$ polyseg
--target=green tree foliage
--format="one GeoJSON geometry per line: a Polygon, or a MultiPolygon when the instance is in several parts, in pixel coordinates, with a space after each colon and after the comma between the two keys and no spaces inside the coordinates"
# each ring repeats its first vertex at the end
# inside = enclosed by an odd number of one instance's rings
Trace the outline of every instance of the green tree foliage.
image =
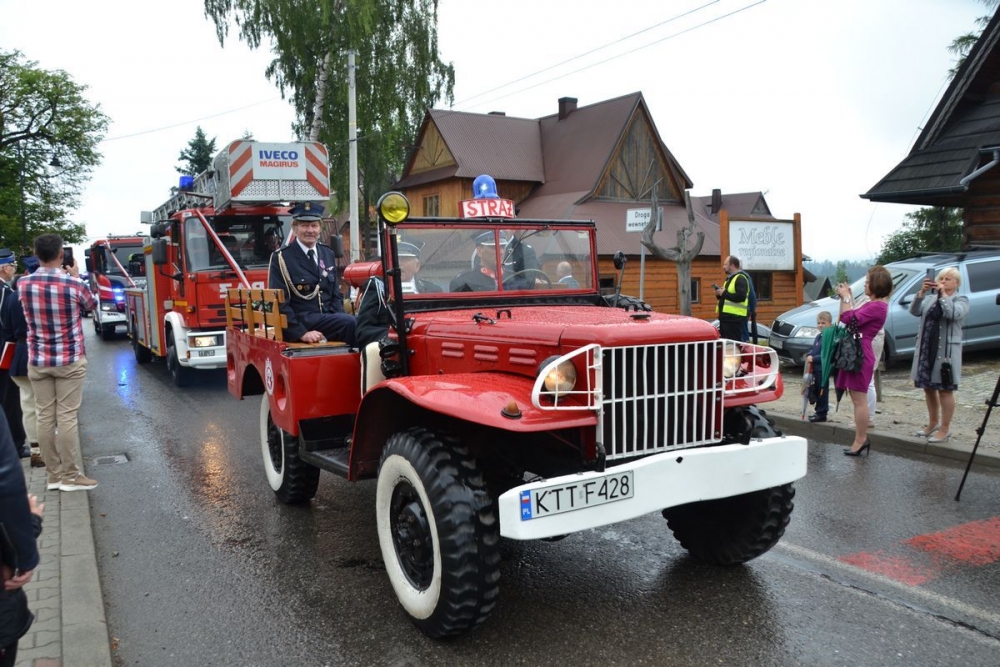
{"type": "Polygon", "coordinates": [[[356,98],[361,213],[369,211],[377,198],[399,177],[425,111],[440,100],[453,101],[454,67],[439,58],[437,31],[437,0],[316,0],[312,2],[294,2],[287,0],[205,0],[206,15],[214,21],[220,41],[224,43],[231,21],[239,27],[240,38],[253,48],[270,45],[275,56],[265,73],[293,103],[297,116],[296,131],[301,139],[308,138],[315,124],[319,124],[318,138],[330,148],[332,186],[340,202],[349,202],[348,87],[347,50],[356,50],[356,98]],[[322,99],[322,108],[316,113],[317,99],[322,99]]]}
{"type": "MultiPolygon", "coordinates": [[[[982,32],[988,24],[993,15],[986,15],[976,19],[976,29],[960,36],[954,39],[947,49],[957,55],[956,63],[953,68],[949,71],[949,78],[953,78],[961,67],[972,48],[978,40],[982,32]]],[[[991,11],[995,11],[998,5],[1000,5],[1000,0],[979,0],[991,11]]]]}
{"type": "Polygon", "coordinates": [[[195,135],[189,142],[187,148],[181,151],[178,159],[186,164],[174,168],[181,174],[195,176],[211,168],[216,151],[216,137],[209,141],[201,127],[197,126],[195,135]]]}
{"type": "Polygon", "coordinates": [[[835,286],[845,282],[850,282],[849,280],[846,261],[839,261],[836,266],[836,271],[833,283],[835,286]]]}
{"type": "Polygon", "coordinates": [[[27,252],[34,236],[47,232],[60,233],[68,243],[78,243],[86,237],[85,226],[68,221],[68,215],[78,204],[83,185],[101,158],[97,148],[108,128],[109,118],[85,97],[86,86],[76,84],[66,72],[42,70],[18,51],[8,52],[0,51],[0,244],[27,252]],[[26,230],[22,231],[22,206],[26,230]],[[25,236],[29,247],[22,247],[25,236]],[[51,166],[54,158],[59,166],[51,166]]]}
{"type": "Polygon", "coordinates": [[[962,208],[936,207],[928,207],[907,214],[902,227],[886,239],[876,260],[879,265],[912,257],[921,251],[938,252],[953,251],[961,249],[963,242],[962,208]]]}

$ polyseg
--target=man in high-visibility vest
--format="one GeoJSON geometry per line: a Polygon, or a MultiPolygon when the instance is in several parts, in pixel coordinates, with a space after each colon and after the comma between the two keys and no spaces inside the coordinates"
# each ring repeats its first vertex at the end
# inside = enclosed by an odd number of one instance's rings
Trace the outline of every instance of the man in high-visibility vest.
{"type": "Polygon", "coordinates": [[[740,341],[746,340],[745,336],[747,329],[750,285],[748,276],[740,270],[740,259],[735,256],[728,256],[723,263],[723,269],[728,277],[723,286],[716,288],[715,293],[718,300],[718,310],[720,329],[720,337],[740,341]]]}

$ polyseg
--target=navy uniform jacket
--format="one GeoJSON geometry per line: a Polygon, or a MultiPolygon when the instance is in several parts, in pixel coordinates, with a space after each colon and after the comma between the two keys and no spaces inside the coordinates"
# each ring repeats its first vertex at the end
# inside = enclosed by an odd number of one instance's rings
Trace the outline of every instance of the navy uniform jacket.
{"type": "Polygon", "coordinates": [[[314,328],[308,324],[313,314],[344,313],[343,298],[339,290],[336,258],[331,248],[319,243],[315,246],[319,262],[312,262],[296,241],[274,252],[271,257],[268,284],[270,288],[284,289],[286,298],[280,309],[287,319],[286,339],[298,340],[308,331],[314,328]],[[287,271],[288,281],[284,278],[287,271]]]}

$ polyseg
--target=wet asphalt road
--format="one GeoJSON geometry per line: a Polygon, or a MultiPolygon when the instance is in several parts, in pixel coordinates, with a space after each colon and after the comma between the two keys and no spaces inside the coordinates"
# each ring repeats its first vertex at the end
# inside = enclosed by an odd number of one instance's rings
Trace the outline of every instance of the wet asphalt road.
{"type": "Polygon", "coordinates": [[[953,500],[962,465],[934,459],[903,458],[876,451],[866,461],[844,457],[838,445],[810,442],[810,474],[800,482],[791,526],[777,548],[745,566],[718,569],[687,558],[658,514],[550,543],[504,541],[500,604],[489,621],[465,638],[445,643],[425,639],[404,618],[384,573],[374,525],[374,483],[351,484],[324,473],[316,501],[308,508],[282,506],[274,500],[259,463],[258,400],[236,401],[227,393],[222,372],[205,375],[200,387],[176,391],[163,364],[136,365],[127,340],[99,341],[88,328],[89,369],[80,423],[88,474],[101,482],[90,498],[99,568],[117,664],[150,666],[169,665],[637,665],[997,665],[1000,648],[1000,474],[974,469],[959,504],[953,500]],[[111,463],[114,455],[125,455],[127,463],[111,463]]]}

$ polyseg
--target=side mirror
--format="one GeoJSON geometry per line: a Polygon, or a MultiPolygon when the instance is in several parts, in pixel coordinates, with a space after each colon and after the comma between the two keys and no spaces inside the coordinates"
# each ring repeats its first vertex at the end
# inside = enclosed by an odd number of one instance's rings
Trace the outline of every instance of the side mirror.
{"type": "Polygon", "coordinates": [[[344,258],[343,236],[331,234],[329,239],[331,248],[338,259],[344,258]]]}
{"type": "Polygon", "coordinates": [[[140,211],[140,222],[144,224],[151,224],[153,221],[153,213],[150,211],[140,211]]]}
{"type": "Polygon", "coordinates": [[[89,253],[85,258],[85,268],[88,273],[93,271],[93,266],[92,261],[89,255],[89,253]]]}
{"type": "Polygon", "coordinates": [[[154,265],[164,265],[168,263],[167,240],[163,238],[155,238],[151,243],[152,253],[152,260],[154,265]]]}
{"type": "Polygon", "coordinates": [[[619,250],[615,254],[613,258],[613,263],[616,270],[622,270],[625,266],[627,262],[627,258],[624,252],[619,250]]]}
{"type": "Polygon", "coordinates": [[[156,223],[151,226],[150,234],[151,238],[155,239],[164,237],[168,234],[169,223],[156,223]]]}

